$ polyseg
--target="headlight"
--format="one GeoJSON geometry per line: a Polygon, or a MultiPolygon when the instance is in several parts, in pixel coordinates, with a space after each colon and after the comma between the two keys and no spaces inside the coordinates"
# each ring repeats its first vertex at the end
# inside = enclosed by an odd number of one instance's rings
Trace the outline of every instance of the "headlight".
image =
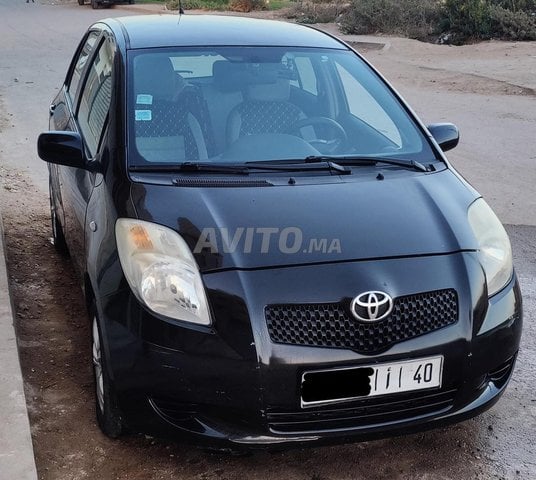
{"type": "Polygon", "coordinates": [[[513,272],[512,252],[510,242],[507,234],[502,224],[487,203],[481,197],[469,207],[468,214],[469,223],[479,244],[479,248],[478,257],[486,275],[488,290],[488,295],[491,296],[500,290],[508,283],[512,276],[513,272]]]}
{"type": "Polygon", "coordinates": [[[208,326],[211,322],[205,292],[197,265],[188,246],[181,236],[169,228],[148,222],[131,219],[118,219],[116,225],[116,238],[120,261],[126,278],[132,290],[138,299],[154,312],[175,319],[208,326]]]}

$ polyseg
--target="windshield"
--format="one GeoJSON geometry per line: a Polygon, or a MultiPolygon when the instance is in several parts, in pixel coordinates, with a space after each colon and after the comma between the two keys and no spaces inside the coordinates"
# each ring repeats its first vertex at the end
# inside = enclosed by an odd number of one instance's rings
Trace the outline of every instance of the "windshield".
{"type": "Polygon", "coordinates": [[[309,48],[271,47],[208,47],[204,48],[142,50],[130,52],[128,100],[129,165],[142,166],[179,164],[189,162],[245,163],[259,161],[296,160],[318,155],[343,156],[377,156],[432,161],[435,157],[427,140],[388,88],[362,60],[351,51],[309,48]]]}

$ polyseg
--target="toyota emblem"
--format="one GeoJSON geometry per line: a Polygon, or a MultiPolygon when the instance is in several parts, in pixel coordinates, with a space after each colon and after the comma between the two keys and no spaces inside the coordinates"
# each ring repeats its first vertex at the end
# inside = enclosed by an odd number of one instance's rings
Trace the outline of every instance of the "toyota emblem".
{"type": "Polygon", "coordinates": [[[391,297],[384,292],[378,291],[369,291],[360,294],[352,300],[350,307],[351,312],[354,316],[357,319],[364,322],[374,322],[382,320],[391,313],[393,306],[393,301],[391,297]]]}

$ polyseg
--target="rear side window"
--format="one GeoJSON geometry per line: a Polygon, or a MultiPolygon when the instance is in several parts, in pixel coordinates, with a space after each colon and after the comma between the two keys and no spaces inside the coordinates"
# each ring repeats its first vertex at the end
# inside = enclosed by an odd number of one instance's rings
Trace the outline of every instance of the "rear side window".
{"type": "Polygon", "coordinates": [[[171,57],[170,60],[176,73],[180,74],[183,79],[198,78],[211,77],[213,70],[213,64],[217,61],[225,60],[225,58],[216,54],[210,54],[205,56],[193,55],[184,55],[171,57]]]}
{"type": "Polygon", "coordinates": [[[314,95],[318,95],[317,88],[317,79],[311,61],[310,57],[301,56],[297,56],[294,58],[294,62],[299,78],[299,85],[303,90],[308,92],[314,95]]]}
{"type": "Polygon", "coordinates": [[[88,35],[84,44],[79,54],[70,79],[68,85],[68,92],[73,99],[79,86],[82,73],[89,57],[101,32],[95,31],[91,31],[88,35]]]}
{"type": "Polygon", "coordinates": [[[109,40],[105,40],[101,45],[93,59],[88,71],[86,80],[82,90],[79,109],[77,117],[80,129],[92,157],[96,154],[109,111],[111,99],[112,76],[114,52],[112,44],[109,40]]]}

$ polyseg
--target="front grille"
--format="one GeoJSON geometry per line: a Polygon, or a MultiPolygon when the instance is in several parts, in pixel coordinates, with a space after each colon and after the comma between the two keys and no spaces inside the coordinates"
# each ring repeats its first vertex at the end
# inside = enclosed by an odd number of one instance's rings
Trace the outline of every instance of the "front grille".
{"type": "Polygon", "coordinates": [[[357,406],[343,408],[339,406],[315,411],[285,412],[267,411],[267,418],[270,430],[274,433],[294,434],[321,431],[371,427],[387,423],[409,421],[417,418],[446,413],[452,407],[457,389],[450,390],[391,395],[361,400],[357,406]]]}
{"type": "Polygon", "coordinates": [[[180,423],[189,420],[197,415],[198,411],[193,404],[180,403],[172,400],[168,400],[160,398],[150,398],[149,403],[158,414],[171,423],[180,423]]]}
{"type": "Polygon", "coordinates": [[[173,179],[173,184],[182,187],[201,187],[205,188],[214,187],[267,187],[274,185],[266,180],[246,179],[207,178],[180,177],[180,176],[173,179]]]}
{"type": "Polygon", "coordinates": [[[387,350],[394,344],[426,334],[456,323],[458,319],[458,299],[456,291],[452,289],[447,289],[394,298],[393,309],[390,315],[381,321],[370,323],[359,322],[350,314],[349,303],[300,304],[270,305],[265,308],[265,315],[271,340],[276,343],[350,349],[360,353],[372,354],[387,350]]]}

